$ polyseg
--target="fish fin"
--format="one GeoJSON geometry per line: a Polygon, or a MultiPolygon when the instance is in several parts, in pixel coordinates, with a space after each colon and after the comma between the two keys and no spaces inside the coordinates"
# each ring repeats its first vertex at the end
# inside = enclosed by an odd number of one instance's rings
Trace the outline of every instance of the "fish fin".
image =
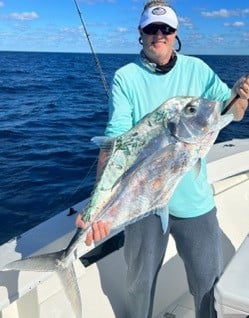
{"type": "Polygon", "coordinates": [[[229,124],[234,120],[234,116],[233,113],[225,113],[225,114],[221,116],[217,125],[218,125],[218,130],[221,130],[222,129],[229,124]]]}
{"type": "Polygon", "coordinates": [[[94,144],[98,146],[99,148],[108,150],[112,148],[115,138],[103,136],[98,136],[91,138],[91,140],[94,144]]]}
{"type": "Polygon", "coordinates": [[[197,179],[200,173],[201,167],[201,160],[200,157],[194,166],[194,169],[193,167],[195,178],[197,179]]]}
{"type": "Polygon", "coordinates": [[[57,272],[59,278],[64,289],[66,295],[71,305],[74,312],[76,318],[82,318],[82,309],[81,296],[79,287],[75,270],[74,265],[74,263],[71,263],[68,267],[61,270],[57,272]]]}
{"type": "Polygon", "coordinates": [[[30,271],[39,271],[43,272],[50,271],[55,271],[59,269],[59,261],[61,258],[64,252],[64,250],[61,251],[52,253],[37,255],[18,260],[11,262],[4,266],[3,271],[11,270],[30,271]]]}
{"type": "Polygon", "coordinates": [[[30,257],[20,260],[14,261],[8,264],[1,270],[5,271],[10,270],[33,271],[39,271],[43,272],[48,271],[56,271],[60,280],[74,312],[76,318],[82,318],[82,308],[80,292],[75,271],[74,269],[73,262],[66,267],[62,266],[60,260],[64,254],[64,250],[58,252],[39,255],[30,257]]]}

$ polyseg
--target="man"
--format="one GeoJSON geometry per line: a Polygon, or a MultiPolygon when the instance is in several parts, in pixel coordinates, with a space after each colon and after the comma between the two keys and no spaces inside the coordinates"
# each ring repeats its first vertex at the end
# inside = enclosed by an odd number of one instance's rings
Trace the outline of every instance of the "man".
{"type": "MultiPolygon", "coordinates": [[[[125,240],[124,251],[128,269],[127,276],[127,289],[128,293],[126,318],[152,318],[153,301],[157,275],[162,263],[167,244],[169,233],[174,237],[178,252],[184,263],[188,280],[190,291],[194,297],[196,314],[196,318],[211,318],[216,317],[213,301],[213,287],[220,274],[222,268],[221,259],[220,229],[217,221],[215,205],[211,187],[208,183],[206,173],[206,163],[204,158],[198,177],[191,171],[185,175],[173,194],[168,207],[170,215],[167,229],[165,233],[163,210],[127,227],[125,231],[125,240]]],[[[232,107],[228,110],[234,113],[235,120],[241,120],[248,105],[249,91],[249,78],[243,77],[235,83],[231,91],[209,67],[199,59],[178,54],[174,49],[174,44],[176,39],[180,42],[177,36],[178,20],[175,11],[163,0],[154,0],[145,5],[139,24],[140,42],[142,46],[142,50],[137,60],[121,68],[115,73],[112,85],[109,104],[110,110],[110,119],[106,129],[106,136],[116,136],[128,130],[147,113],[152,111],[170,97],[182,95],[196,96],[224,102],[224,109],[232,100],[232,107]],[[239,98],[233,99],[237,94],[239,98]]],[[[99,240],[105,237],[109,232],[108,225],[101,221],[93,225],[93,229],[88,235],[86,243],[91,244],[92,240],[99,240]]],[[[102,169],[108,154],[104,151],[100,152],[98,175],[102,169]]],[[[77,226],[85,227],[79,216],[76,222],[77,226]]]]}

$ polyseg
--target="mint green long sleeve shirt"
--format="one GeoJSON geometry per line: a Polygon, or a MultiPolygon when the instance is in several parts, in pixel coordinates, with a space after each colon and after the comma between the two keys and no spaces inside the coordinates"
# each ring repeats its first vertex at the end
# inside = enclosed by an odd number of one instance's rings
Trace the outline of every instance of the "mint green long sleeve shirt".
{"type": "MultiPolygon", "coordinates": [[[[175,96],[195,96],[223,102],[230,98],[231,91],[228,87],[214,72],[208,65],[198,58],[178,54],[176,64],[172,70],[165,74],[155,73],[144,66],[139,57],[132,63],[128,64],[116,71],[113,80],[111,90],[111,95],[109,101],[109,121],[106,128],[105,135],[115,137],[125,132],[135,125],[143,116],[152,111],[168,99],[175,96]]],[[[209,184],[207,178],[206,160],[204,158],[201,162],[201,169],[198,178],[193,170],[189,171],[182,179],[176,188],[169,202],[168,207],[169,213],[177,217],[187,218],[201,215],[210,211],[215,205],[211,186],[209,184]]]]}

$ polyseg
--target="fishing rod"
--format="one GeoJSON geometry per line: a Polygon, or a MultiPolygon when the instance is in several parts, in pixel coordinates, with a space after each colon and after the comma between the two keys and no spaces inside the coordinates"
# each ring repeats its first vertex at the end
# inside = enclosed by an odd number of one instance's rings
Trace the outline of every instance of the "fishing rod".
{"type": "MultiPolygon", "coordinates": [[[[98,70],[107,98],[109,98],[109,92],[108,85],[103,72],[98,58],[94,51],[93,47],[83,19],[82,14],[80,10],[76,0],[74,0],[75,5],[81,21],[82,26],[88,42],[98,70]]],[[[71,196],[66,200],[68,201],[73,198],[73,197],[78,190],[81,189],[82,186],[85,182],[87,178],[91,173],[92,172],[94,167],[98,161],[98,159],[96,158],[93,163],[90,167],[87,173],[81,182],[71,196]]],[[[74,208],[71,207],[69,211],[68,216],[69,216],[77,212],[74,208]]]]}
{"type": "Polygon", "coordinates": [[[76,0],[74,0],[75,5],[81,21],[82,26],[88,42],[96,64],[97,68],[99,72],[100,76],[105,92],[107,96],[108,99],[109,95],[109,92],[108,85],[103,72],[98,58],[95,52],[94,51],[93,46],[91,42],[90,37],[88,33],[83,19],[82,14],[80,10],[76,0]]]}

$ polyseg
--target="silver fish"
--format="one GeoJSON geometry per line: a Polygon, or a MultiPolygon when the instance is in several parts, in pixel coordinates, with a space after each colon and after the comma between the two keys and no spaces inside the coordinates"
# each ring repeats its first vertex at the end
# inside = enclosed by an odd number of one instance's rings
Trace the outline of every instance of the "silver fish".
{"type": "Polygon", "coordinates": [[[7,264],[4,270],[57,271],[64,287],[68,294],[76,317],[82,317],[82,307],[80,294],[73,266],[73,262],[78,256],[76,252],[78,247],[82,245],[87,233],[94,222],[102,220],[110,225],[111,231],[132,223],[166,205],[177,185],[185,173],[198,164],[199,159],[205,156],[213,144],[220,130],[229,123],[233,118],[232,114],[220,116],[221,103],[194,97],[175,97],[165,102],[155,110],[144,117],[129,131],[111,141],[112,147],[110,156],[97,183],[83,214],[82,218],[86,224],[86,229],[77,229],[75,234],[66,249],[53,253],[34,256],[7,264]]]}

